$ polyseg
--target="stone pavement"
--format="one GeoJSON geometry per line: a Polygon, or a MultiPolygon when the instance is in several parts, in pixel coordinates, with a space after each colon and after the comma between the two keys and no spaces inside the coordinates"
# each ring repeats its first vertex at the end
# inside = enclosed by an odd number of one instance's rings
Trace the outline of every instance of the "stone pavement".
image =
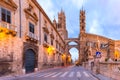
{"type": "Polygon", "coordinates": [[[97,76],[100,80],[114,80],[116,79],[109,78],[103,75],[99,74],[95,76],[97,76]]]}
{"type": "Polygon", "coordinates": [[[101,74],[97,74],[92,72],[93,71],[88,70],[92,75],[100,80],[115,80],[117,79],[113,79],[108,77],[101,74]]]}
{"type": "MultiPolygon", "coordinates": [[[[98,74],[94,73],[91,71],[87,69],[85,70],[88,71],[95,77],[99,80],[116,80],[111,78],[105,76],[101,74],[98,74]]],[[[0,80],[17,80],[15,78],[19,76],[23,76],[25,75],[20,75],[16,76],[12,75],[10,76],[0,77],[0,80]]],[[[52,70],[50,69],[45,69],[47,70],[42,70],[39,72],[43,72],[49,70],[52,70]]],[[[27,74],[28,76],[32,74],[35,74],[33,73],[29,74],[27,74]]],[[[36,73],[37,73],[37,72],[36,71],[36,73]]]]}

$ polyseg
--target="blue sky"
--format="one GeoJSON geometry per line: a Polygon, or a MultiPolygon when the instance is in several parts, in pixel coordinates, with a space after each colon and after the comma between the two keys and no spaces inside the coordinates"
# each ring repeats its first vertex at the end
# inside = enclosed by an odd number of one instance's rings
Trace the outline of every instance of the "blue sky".
{"type": "MultiPolygon", "coordinates": [[[[70,38],[78,37],[80,28],[79,25],[79,13],[83,5],[84,10],[86,10],[86,31],[87,33],[91,33],[100,35],[116,40],[120,40],[120,36],[119,38],[120,32],[120,0],[37,0],[40,4],[51,20],[53,20],[55,15],[56,20],[57,19],[57,15],[60,11],[62,8],[66,15],[66,21],[68,33],[70,38]]],[[[76,51],[75,49],[71,49],[73,50],[69,50],[75,55],[72,55],[74,60],[77,56],[76,55],[76,51]]]]}

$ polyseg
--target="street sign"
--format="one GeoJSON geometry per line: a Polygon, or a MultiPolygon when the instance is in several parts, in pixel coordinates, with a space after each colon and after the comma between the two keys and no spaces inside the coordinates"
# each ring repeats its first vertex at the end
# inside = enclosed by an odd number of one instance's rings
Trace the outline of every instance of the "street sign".
{"type": "Polygon", "coordinates": [[[98,52],[97,50],[96,54],[96,58],[101,58],[101,52],[98,52]]]}

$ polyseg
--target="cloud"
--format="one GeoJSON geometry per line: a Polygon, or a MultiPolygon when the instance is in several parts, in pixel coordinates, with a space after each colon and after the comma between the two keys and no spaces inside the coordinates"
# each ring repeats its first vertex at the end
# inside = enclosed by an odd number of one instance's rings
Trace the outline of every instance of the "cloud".
{"type": "Polygon", "coordinates": [[[101,22],[99,20],[99,14],[95,11],[94,10],[92,16],[93,14],[93,16],[91,20],[89,20],[89,32],[95,34],[103,35],[103,27],[101,26],[101,22]]]}
{"type": "Polygon", "coordinates": [[[120,5],[119,2],[120,4],[120,0],[110,0],[108,1],[107,2],[104,6],[104,10],[103,8],[104,12],[101,14],[104,14],[105,20],[104,21],[108,24],[120,25],[120,17],[119,12],[120,14],[120,7],[119,9],[120,5]]]}
{"type": "Polygon", "coordinates": [[[55,15],[56,15],[57,9],[54,5],[55,4],[51,1],[53,0],[37,0],[40,5],[41,5],[43,9],[51,20],[52,21],[53,20],[55,15]]]}
{"type": "Polygon", "coordinates": [[[78,60],[79,55],[78,51],[79,52],[76,48],[71,48],[69,51],[72,57],[72,59],[74,62],[77,58],[78,60]]]}
{"type": "Polygon", "coordinates": [[[71,0],[72,4],[78,8],[79,9],[82,7],[85,2],[85,0],[71,0]]]}
{"type": "Polygon", "coordinates": [[[91,22],[93,23],[91,24],[89,32],[91,33],[98,34],[102,35],[103,34],[103,30],[100,25],[98,21],[95,19],[91,22]]]}

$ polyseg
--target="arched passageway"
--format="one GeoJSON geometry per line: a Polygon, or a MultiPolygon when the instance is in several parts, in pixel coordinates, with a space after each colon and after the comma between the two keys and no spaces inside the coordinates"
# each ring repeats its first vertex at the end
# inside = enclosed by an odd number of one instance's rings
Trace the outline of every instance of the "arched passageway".
{"type": "Polygon", "coordinates": [[[73,62],[77,61],[79,57],[79,53],[78,49],[77,49],[73,47],[73,48],[70,49],[69,52],[71,54],[73,62]]]}

